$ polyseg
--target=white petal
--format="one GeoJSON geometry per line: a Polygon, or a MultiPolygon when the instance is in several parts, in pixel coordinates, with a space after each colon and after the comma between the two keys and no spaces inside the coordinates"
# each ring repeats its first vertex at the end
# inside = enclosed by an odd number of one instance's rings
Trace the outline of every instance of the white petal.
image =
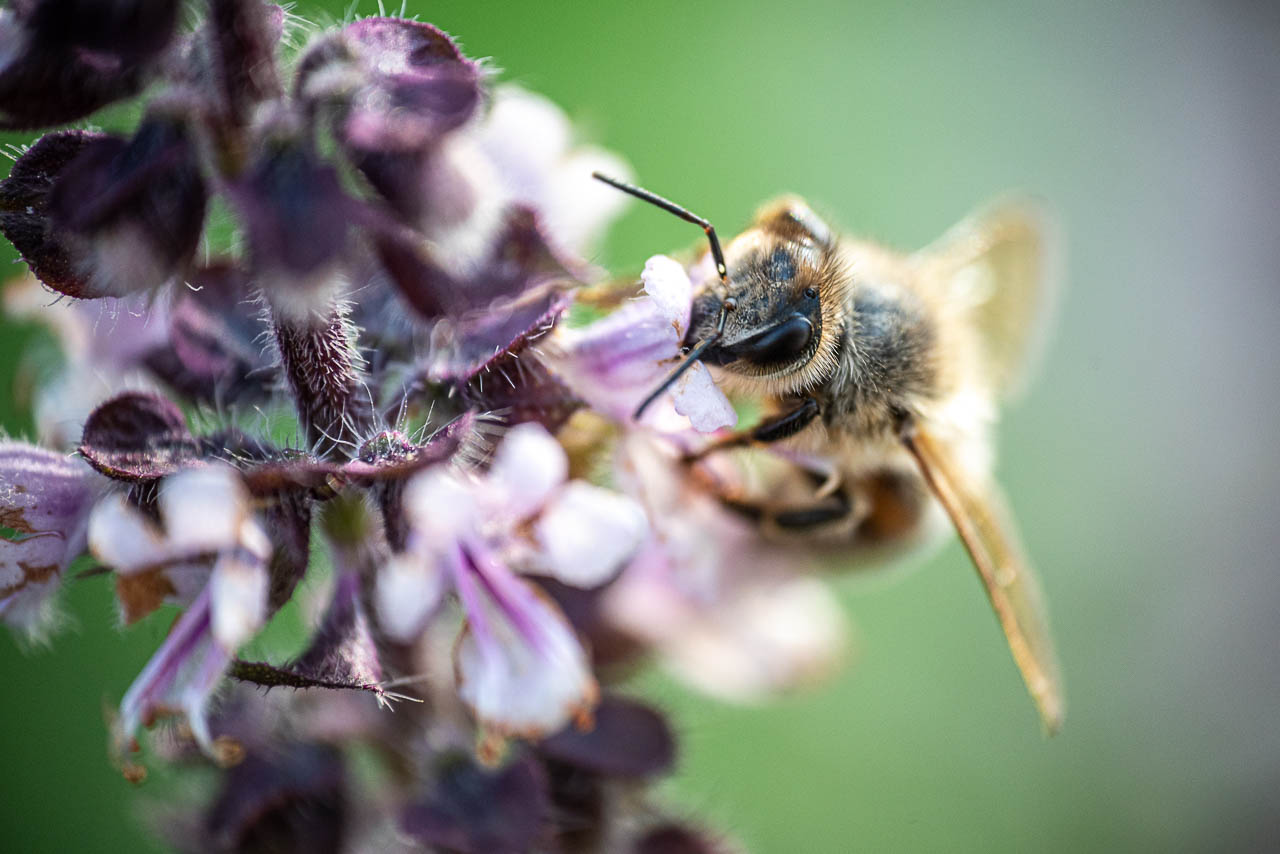
{"type": "Polygon", "coordinates": [[[490,499],[493,503],[493,510],[504,511],[513,522],[526,518],[539,510],[554,490],[564,483],[568,472],[568,459],[562,447],[541,425],[530,422],[515,426],[509,431],[495,454],[488,478],[490,499]]]}
{"type": "Polygon", "coordinates": [[[475,494],[479,486],[474,480],[454,472],[443,466],[435,466],[417,475],[409,481],[404,493],[404,508],[410,527],[428,542],[442,545],[457,539],[476,525],[477,511],[475,494]]]}
{"type": "Polygon", "coordinates": [[[128,503],[122,494],[112,494],[99,501],[90,515],[88,530],[89,548],[96,558],[119,573],[126,574],[160,563],[168,559],[170,551],[160,533],[150,521],[128,503]]]}
{"type": "Polygon", "coordinates": [[[211,611],[213,636],[225,651],[233,652],[250,639],[265,622],[269,581],[266,565],[245,552],[233,552],[219,559],[210,575],[211,611]]]}
{"type": "Polygon", "coordinates": [[[727,398],[715,383],[707,367],[701,363],[696,363],[679,378],[671,392],[677,412],[688,417],[695,430],[705,433],[732,426],[737,423],[737,414],[727,398]]]}
{"type": "Polygon", "coordinates": [[[506,178],[525,201],[536,203],[543,200],[529,194],[543,189],[544,176],[564,154],[570,143],[570,128],[567,118],[561,109],[548,98],[513,85],[504,85],[494,89],[490,110],[477,134],[480,143],[506,178]]]}
{"type": "Polygon", "coordinates": [[[664,647],[668,665],[682,680],[718,698],[739,702],[752,702],[814,683],[833,670],[847,647],[848,628],[842,611],[824,585],[814,579],[804,578],[776,585],[759,585],[696,619],[664,647]]]}
{"type": "Polygon", "coordinates": [[[512,201],[521,202],[537,210],[544,228],[555,244],[582,256],[590,256],[589,249],[629,202],[629,197],[591,178],[593,170],[626,180],[631,169],[617,157],[603,150],[589,147],[571,148],[571,127],[565,114],[552,101],[509,84],[494,89],[490,111],[473,133],[477,146],[487,155],[512,201]]]}
{"type": "Polygon", "coordinates": [[[647,261],[641,276],[645,292],[658,308],[663,318],[676,329],[678,339],[683,339],[688,327],[692,302],[692,284],[683,266],[667,256],[657,255],[647,261]]]}
{"type": "Polygon", "coordinates": [[[577,480],[567,483],[548,505],[535,526],[536,536],[543,553],[544,569],[561,582],[582,588],[594,587],[604,582],[634,555],[648,531],[648,523],[641,506],[630,497],[577,480]]]}
{"type": "Polygon", "coordinates": [[[405,643],[413,642],[421,632],[429,616],[438,606],[444,593],[445,577],[435,560],[428,556],[409,553],[402,553],[392,557],[379,571],[375,591],[375,604],[381,626],[392,638],[405,643]]]}
{"type": "Polygon", "coordinates": [[[8,556],[0,560],[0,573],[4,578],[4,586],[0,595],[0,620],[30,640],[39,642],[45,640],[62,622],[55,596],[62,581],[62,568],[55,572],[47,572],[49,565],[32,564],[15,555],[11,563],[8,556]]]}
{"type": "Polygon", "coordinates": [[[557,242],[580,255],[586,255],[630,202],[630,197],[592,178],[594,171],[623,180],[630,180],[631,169],[623,160],[610,152],[598,148],[585,147],[574,150],[551,176],[552,192],[547,193],[541,207],[548,232],[557,242]]]}
{"type": "Polygon", "coordinates": [[[170,545],[178,552],[219,551],[233,546],[237,543],[242,524],[248,513],[248,494],[238,473],[228,466],[215,465],[182,471],[163,480],[158,500],[170,545]]]}

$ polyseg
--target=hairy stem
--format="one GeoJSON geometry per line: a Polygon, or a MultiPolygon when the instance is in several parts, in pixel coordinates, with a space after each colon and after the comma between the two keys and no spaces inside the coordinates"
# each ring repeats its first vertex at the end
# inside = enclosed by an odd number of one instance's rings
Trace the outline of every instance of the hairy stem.
{"type": "Polygon", "coordinates": [[[360,377],[352,340],[352,329],[343,311],[335,306],[324,319],[308,318],[298,321],[277,313],[274,329],[285,375],[292,390],[300,422],[309,444],[318,457],[333,459],[350,458],[371,429],[373,412],[367,389],[360,377]]]}

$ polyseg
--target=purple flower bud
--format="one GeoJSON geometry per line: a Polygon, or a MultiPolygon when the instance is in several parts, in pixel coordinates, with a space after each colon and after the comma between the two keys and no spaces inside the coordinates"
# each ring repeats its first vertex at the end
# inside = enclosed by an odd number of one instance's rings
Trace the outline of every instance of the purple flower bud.
{"type": "Polygon", "coordinates": [[[175,391],[193,401],[220,405],[261,400],[266,397],[276,376],[275,367],[269,363],[257,338],[261,328],[253,315],[254,307],[243,300],[221,299],[218,290],[224,275],[203,271],[192,278],[192,286],[198,290],[179,294],[168,316],[167,342],[146,352],[143,362],[152,373],[175,391]]]}
{"type": "Polygon", "coordinates": [[[146,81],[151,66],[173,37],[180,4],[175,0],[28,0],[0,13],[0,40],[6,44],[5,56],[0,61],[0,127],[14,129],[60,124],[82,118],[103,106],[136,93],[146,81]]]}
{"type": "Polygon", "coordinates": [[[48,626],[53,596],[69,563],[85,549],[87,519],[96,490],[91,471],[80,462],[38,447],[11,442],[0,443],[0,620],[33,636],[48,626]]]}
{"type": "Polygon", "coordinates": [[[50,232],[48,214],[50,192],[57,178],[77,156],[95,141],[105,139],[105,135],[81,131],[62,131],[45,135],[16,161],[8,178],[0,182],[0,230],[13,244],[36,277],[55,291],[74,297],[97,296],[66,246],[50,232]]]}
{"type": "Polygon", "coordinates": [[[214,60],[215,72],[226,118],[235,125],[246,125],[254,106],[282,95],[282,90],[275,63],[275,54],[282,31],[283,14],[281,7],[258,0],[211,0],[209,6],[208,37],[214,60]]]}
{"type": "MultiPolygon", "coordinates": [[[[400,237],[381,236],[377,241],[380,257],[401,294],[424,318],[436,320],[447,316],[448,322],[437,327],[434,337],[435,350],[427,359],[426,371],[430,379],[464,386],[476,379],[503,354],[517,352],[552,329],[569,304],[564,288],[579,275],[550,247],[531,209],[517,207],[507,212],[504,225],[488,253],[464,276],[454,275],[435,262],[425,258],[415,246],[400,237]]],[[[572,402],[556,392],[555,382],[547,382],[543,390],[554,394],[546,400],[546,409],[572,409],[572,402]]]]}
{"type": "MultiPolygon", "coordinates": [[[[540,284],[557,281],[572,282],[576,277],[569,264],[552,249],[540,227],[535,212],[526,207],[514,207],[505,214],[502,227],[478,263],[464,275],[452,273],[437,262],[425,258],[418,247],[407,242],[402,232],[380,234],[378,244],[382,259],[405,299],[427,319],[434,319],[444,313],[457,317],[468,314],[503,310],[499,301],[508,305],[540,284]]],[[[526,327],[492,337],[496,345],[507,345],[520,334],[527,331],[526,327]]]]}
{"type": "MultiPolygon", "coordinates": [[[[363,217],[360,205],[343,191],[336,170],[322,161],[311,145],[287,129],[262,144],[259,154],[245,175],[231,186],[231,196],[245,226],[255,283],[266,291],[273,306],[284,310],[291,319],[327,314],[344,278],[338,266],[346,251],[353,222],[363,217]]],[[[282,124],[290,124],[294,119],[282,117],[282,124]]]]}
{"type": "Polygon", "coordinates": [[[71,46],[91,51],[113,52],[125,57],[142,57],[154,54],[166,46],[174,31],[180,4],[177,0],[34,0],[17,6],[31,8],[26,21],[35,37],[46,47],[71,46]]]}
{"type": "Polygon", "coordinates": [[[545,775],[536,762],[524,756],[499,769],[486,769],[463,757],[455,757],[446,761],[426,798],[406,809],[401,818],[401,828],[424,845],[461,854],[520,854],[535,849],[543,823],[549,812],[545,775]]]}
{"type": "Polygon", "coordinates": [[[606,696],[596,708],[593,728],[584,731],[574,727],[567,728],[540,743],[538,748],[542,754],[554,760],[579,767],[601,775],[617,777],[650,777],[670,771],[674,764],[675,750],[674,738],[664,718],[653,709],[638,702],[617,696],[606,696]]]}
{"type": "Polygon", "coordinates": [[[157,395],[129,391],[97,407],[86,422],[79,450],[87,462],[104,475],[129,482],[152,481],[173,473],[198,454],[198,444],[188,429],[185,418],[175,404],[157,395]]]}
{"type": "Polygon", "coordinates": [[[186,127],[181,121],[158,113],[145,118],[129,141],[109,135],[93,141],[60,173],[48,196],[51,233],[69,249],[77,267],[91,287],[81,296],[116,295],[158,287],[186,269],[195,254],[203,231],[208,195],[186,127]]]}
{"type": "Polygon", "coordinates": [[[632,854],[728,854],[740,850],[736,847],[710,837],[703,832],[681,824],[669,823],[651,829],[635,842],[632,854]]]}
{"type": "Polygon", "coordinates": [[[463,56],[449,36],[430,24],[399,18],[370,17],[358,21],[343,29],[342,37],[366,77],[366,87],[355,101],[345,124],[344,136],[348,144],[364,150],[413,150],[425,145],[468,120],[480,101],[480,73],[477,65],[463,56]]]}
{"type": "Polygon", "coordinates": [[[296,743],[272,744],[269,750],[248,752],[243,761],[226,771],[220,795],[205,817],[208,851],[304,851],[319,854],[335,854],[342,850],[347,808],[345,773],[341,755],[337,750],[325,746],[296,743]]]}
{"type": "Polygon", "coordinates": [[[132,139],[70,131],[47,135],[17,161],[9,178],[0,185],[0,228],[12,240],[36,276],[52,289],[76,298],[91,298],[156,288],[187,268],[202,234],[208,194],[183,124],[156,114],[144,120],[132,139]]]}
{"type": "Polygon", "coordinates": [[[434,201],[419,192],[428,157],[437,141],[470,119],[480,101],[481,77],[478,66],[464,57],[446,34],[428,24],[403,19],[373,17],[359,20],[333,36],[314,45],[300,63],[294,92],[313,111],[329,105],[335,133],[353,162],[399,214],[413,221],[434,201]]]}

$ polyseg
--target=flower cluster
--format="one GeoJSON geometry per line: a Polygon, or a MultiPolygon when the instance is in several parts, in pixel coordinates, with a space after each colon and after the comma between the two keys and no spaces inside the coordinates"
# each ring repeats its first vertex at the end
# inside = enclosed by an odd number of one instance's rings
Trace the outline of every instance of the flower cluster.
{"type": "Polygon", "coordinates": [[[21,153],[0,189],[0,226],[32,273],[6,291],[7,307],[46,319],[63,344],[66,365],[34,400],[40,444],[0,443],[0,622],[36,638],[57,628],[57,592],[83,554],[112,576],[125,625],[177,608],[172,630],[122,699],[112,728],[122,767],[139,777],[145,760],[218,765],[218,788],[163,822],[173,844],[184,849],[360,850],[716,852],[734,849],[726,840],[665,814],[646,786],[674,764],[674,739],[660,714],[615,690],[626,665],[651,652],[692,683],[725,698],[751,699],[794,686],[825,670],[843,643],[843,625],[826,592],[690,480],[682,454],[736,415],[701,364],[637,422],[631,413],[680,358],[694,289],[680,263],[656,256],[618,310],[584,326],[567,322],[576,287],[598,276],[581,258],[618,211],[621,197],[589,180],[592,169],[626,172],[609,153],[573,144],[566,119],[549,101],[514,87],[491,87],[486,70],[429,23],[373,17],[313,35],[295,57],[283,56],[296,21],[263,0],[210,0],[189,30],[176,0],[29,0],[0,11],[0,125],[25,129],[69,123],[144,91],[149,95],[131,135],[54,129],[21,153]],[[289,661],[249,661],[243,648],[324,565],[333,567],[305,649],[289,661]],[[352,749],[380,764],[380,774],[356,774],[352,749]],[[50,306],[41,287],[69,299],[50,306]]]}

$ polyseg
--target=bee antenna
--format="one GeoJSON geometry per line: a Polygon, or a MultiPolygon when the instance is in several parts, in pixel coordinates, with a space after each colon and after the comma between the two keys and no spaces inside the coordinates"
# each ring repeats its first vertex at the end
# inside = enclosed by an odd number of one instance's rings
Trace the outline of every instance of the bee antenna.
{"type": "Polygon", "coordinates": [[[717,319],[716,328],[713,333],[693,348],[682,362],[665,378],[661,384],[642,401],[633,414],[633,420],[639,420],[646,409],[660,396],[666,391],[688,370],[698,361],[706,350],[720,339],[723,334],[728,314],[737,306],[733,298],[727,298],[721,304],[717,319]]]}
{"type": "MultiPolygon", "coordinates": [[[[727,268],[721,246],[714,228],[710,222],[667,199],[647,190],[595,171],[591,174],[596,179],[626,193],[658,207],[686,221],[701,227],[709,240],[712,254],[720,280],[727,287],[728,283],[727,268]]],[[[723,316],[719,325],[723,327],[723,316]]],[[[679,375],[679,371],[672,378],[679,375]]]]}

